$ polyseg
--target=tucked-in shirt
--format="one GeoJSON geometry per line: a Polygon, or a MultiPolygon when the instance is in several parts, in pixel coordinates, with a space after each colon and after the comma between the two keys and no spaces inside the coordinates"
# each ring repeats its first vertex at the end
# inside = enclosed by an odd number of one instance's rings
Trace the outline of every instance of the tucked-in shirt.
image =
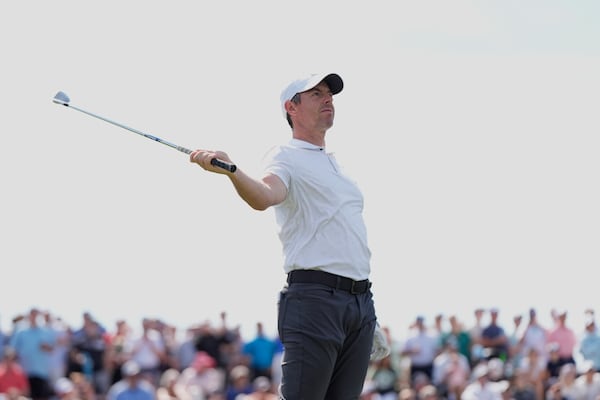
{"type": "Polygon", "coordinates": [[[325,149],[293,138],[288,144],[275,147],[266,161],[266,172],[278,176],[286,186],[288,191],[286,199],[275,207],[276,220],[279,227],[278,234],[283,246],[284,270],[287,273],[295,269],[317,269],[358,280],[368,279],[370,271],[370,259],[371,253],[367,243],[367,234],[362,215],[363,209],[363,196],[355,182],[344,173],[332,154],[327,153],[325,149]]]}

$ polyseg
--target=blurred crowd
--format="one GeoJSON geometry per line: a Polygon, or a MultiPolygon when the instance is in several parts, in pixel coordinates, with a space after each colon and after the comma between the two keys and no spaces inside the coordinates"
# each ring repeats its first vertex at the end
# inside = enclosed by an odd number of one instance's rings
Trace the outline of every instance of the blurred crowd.
{"type": "Polygon", "coordinates": [[[83,312],[81,326],[72,327],[50,312],[34,308],[13,318],[11,332],[0,332],[0,398],[7,400],[262,400],[275,399],[280,377],[278,362],[283,350],[278,338],[267,338],[260,322],[256,324],[256,335],[251,340],[243,341],[238,327],[232,328],[228,326],[226,313],[222,313],[218,327],[207,321],[190,327],[181,335],[174,326],[157,319],[143,318],[140,327],[133,327],[125,320],[118,320],[114,327],[106,327],[89,312],[83,312]]]}
{"type": "Polygon", "coordinates": [[[584,322],[582,327],[570,327],[567,310],[552,310],[550,326],[542,326],[535,309],[531,308],[523,315],[513,315],[511,326],[503,326],[499,321],[500,310],[496,308],[487,309],[477,308],[474,312],[472,325],[466,326],[457,315],[436,315],[429,325],[423,316],[417,316],[412,324],[409,335],[402,341],[397,340],[388,332],[388,340],[393,347],[389,357],[372,363],[364,386],[362,400],[506,400],[600,400],[600,339],[593,309],[583,310],[584,322]]]}
{"type": "MultiPolygon", "coordinates": [[[[80,326],[70,326],[49,311],[33,308],[13,318],[11,329],[0,333],[0,400],[15,400],[228,400],[277,399],[284,350],[278,338],[266,336],[261,322],[257,322],[254,336],[244,341],[238,327],[230,327],[226,313],[221,313],[219,324],[204,322],[187,328],[185,332],[178,332],[176,327],[161,320],[144,318],[136,328],[123,319],[110,327],[105,326],[88,312],[83,312],[80,326]]],[[[552,326],[541,326],[535,308],[512,318],[512,326],[505,327],[498,322],[500,309],[474,309],[474,324],[467,327],[457,315],[437,315],[431,323],[422,316],[416,316],[407,336],[399,339],[386,326],[382,326],[391,347],[390,355],[381,360],[371,362],[360,400],[504,400],[600,400],[600,339],[593,310],[585,310],[585,323],[579,329],[570,327],[566,310],[552,310],[552,326]]]]}

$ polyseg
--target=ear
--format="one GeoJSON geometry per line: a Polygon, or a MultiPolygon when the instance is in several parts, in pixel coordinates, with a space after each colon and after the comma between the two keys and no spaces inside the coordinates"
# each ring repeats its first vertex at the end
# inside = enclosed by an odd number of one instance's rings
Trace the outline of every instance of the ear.
{"type": "Polygon", "coordinates": [[[287,100],[285,103],[285,109],[288,114],[292,115],[296,110],[296,104],[291,101],[292,100],[287,100]]]}

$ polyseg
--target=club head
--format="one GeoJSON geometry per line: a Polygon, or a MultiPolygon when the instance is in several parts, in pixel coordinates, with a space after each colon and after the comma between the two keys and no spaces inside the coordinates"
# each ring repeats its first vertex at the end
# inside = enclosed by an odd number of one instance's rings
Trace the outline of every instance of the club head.
{"type": "Polygon", "coordinates": [[[62,105],[68,106],[70,100],[69,98],[64,92],[60,91],[54,96],[53,101],[54,103],[62,105]]]}

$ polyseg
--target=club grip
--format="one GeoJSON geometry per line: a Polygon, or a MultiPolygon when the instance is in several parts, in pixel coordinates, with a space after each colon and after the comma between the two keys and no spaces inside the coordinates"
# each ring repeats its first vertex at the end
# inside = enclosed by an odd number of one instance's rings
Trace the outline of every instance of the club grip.
{"type": "Polygon", "coordinates": [[[227,163],[220,160],[216,158],[214,158],[210,160],[211,165],[219,167],[224,169],[227,170],[232,173],[236,171],[237,168],[236,165],[227,163]]]}

